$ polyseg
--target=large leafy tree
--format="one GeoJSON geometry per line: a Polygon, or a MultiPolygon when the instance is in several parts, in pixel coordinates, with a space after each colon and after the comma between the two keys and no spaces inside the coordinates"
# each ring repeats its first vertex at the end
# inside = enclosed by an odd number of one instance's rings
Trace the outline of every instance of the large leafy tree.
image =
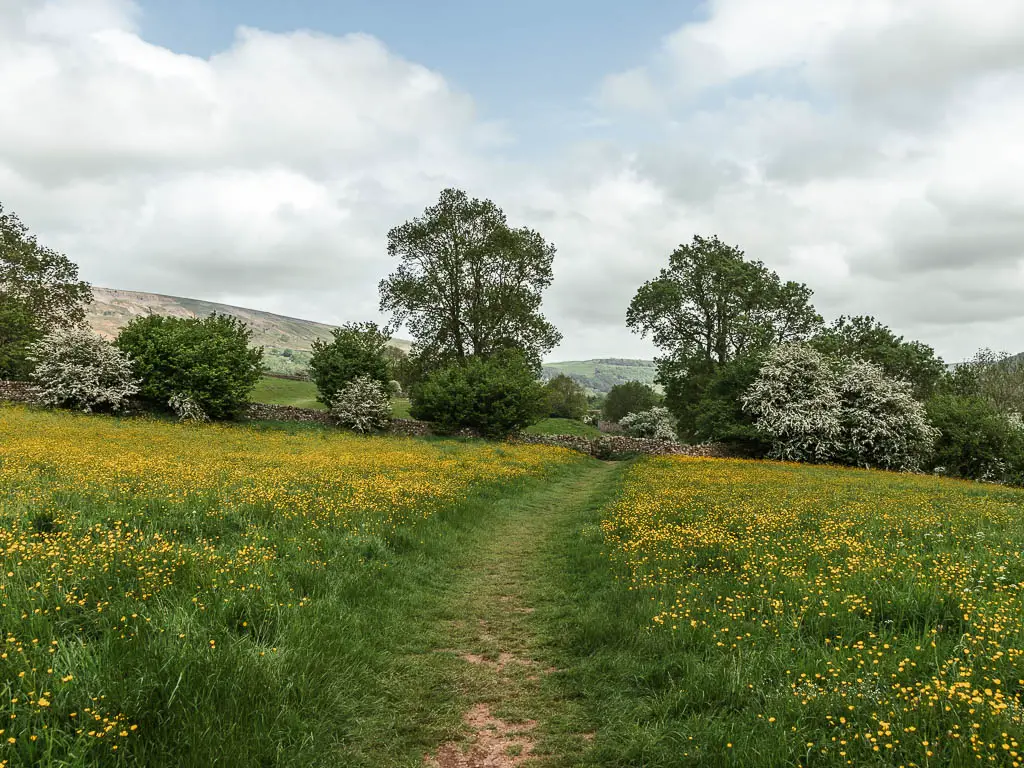
{"type": "Polygon", "coordinates": [[[871,316],[841,316],[830,326],[820,331],[810,342],[815,348],[828,355],[854,358],[877,364],[888,376],[906,380],[912,385],[916,396],[922,398],[929,396],[944,374],[947,367],[930,346],[917,341],[907,341],[871,316]]]}
{"type": "Polygon", "coordinates": [[[397,269],[380,283],[381,310],[392,313],[396,323],[404,323],[414,338],[413,354],[437,366],[449,361],[462,362],[471,357],[487,358],[502,350],[519,349],[534,368],[539,368],[541,357],[561,340],[561,333],[540,313],[542,294],[552,281],[552,265],[555,249],[537,231],[509,226],[504,213],[490,200],[470,199],[463,190],[445,189],[436,205],[427,208],[423,215],[389,231],[388,254],[401,260],[397,269]]]}
{"type": "Polygon", "coordinates": [[[811,304],[811,290],[804,284],[785,281],[759,261],[746,259],[742,250],[724,243],[716,236],[709,238],[695,236],[690,244],[681,245],[669,256],[669,265],[637,291],[627,311],[627,326],[643,335],[649,335],[662,353],[657,359],[659,381],[665,388],[667,404],[679,420],[680,433],[693,434],[695,409],[720,367],[738,358],[759,353],[777,345],[806,339],[821,327],[822,320],[811,304]]]}
{"type": "Polygon", "coordinates": [[[42,245],[13,212],[6,212],[0,204],[0,377],[22,378],[30,367],[26,359],[27,347],[51,329],[69,327],[81,323],[84,318],[84,306],[93,299],[89,284],[78,279],[78,267],[64,255],[42,245]]]}

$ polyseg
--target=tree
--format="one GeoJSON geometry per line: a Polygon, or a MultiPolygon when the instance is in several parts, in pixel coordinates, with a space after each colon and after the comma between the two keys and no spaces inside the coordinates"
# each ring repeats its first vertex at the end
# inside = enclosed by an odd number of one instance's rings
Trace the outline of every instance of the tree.
{"type": "Polygon", "coordinates": [[[660,404],[660,398],[653,388],[638,381],[631,381],[623,384],[619,384],[612,387],[605,398],[602,408],[604,418],[608,421],[617,422],[630,413],[636,413],[648,410],[660,404]]]}
{"type": "Polygon", "coordinates": [[[580,384],[570,377],[564,374],[559,374],[548,381],[545,385],[545,390],[548,413],[550,417],[580,420],[586,414],[588,403],[586,392],[580,384]]]}
{"type": "Polygon", "coordinates": [[[512,229],[507,223],[505,215],[491,200],[469,199],[464,191],[445,188],[437,204],[426,209],[425,214],[389,231],[388,254],[401,262],[396,271],[380,282],[381,311],[392,312],[396,325],[404,323],[414,337],[413,355],[435,366],[472,357],[485,358],[505,349],[518,349],[539,373],[541,357],[561,341],[561,335],[540,311],[542,291],[552,283],[552,266],[555,250],[539,233],[526,228],[512,229]]]}
{"type": "Polygon", "coordinates": [[[744,407],[756,416],[756,427],[771,440],[771,457],[786,460],[841,463],[898,470],[917,470],[927,455],[939,432],[928,423],[924,405],[914,398],[911,385],[907,381],[887,376],[880,366],[865,361],[828,357],[806,343],[779,346],[766,356],[757,379],[743,398],[744,407]]]}
{"type": "Polygon", "coordinates": [[[391,335],[387,328],[380,328],[373,322],[349,323],[332,330],[332,340],[327,342],[317,339],[313,342],[310,366],[311,377],[317,386],[318,400],[331,407],[334,398],[348,383],[361,376],[369,377],[386,386],[392,377],[385,351],[391,335]]]}
{"type": "Polygon", "coordinates": [[[28,357],[30,346],[41,338],[42,330],[36,318],[32,316],[23,302],[17,301],[6,301],[0,296],[0,379],[24,380],[30,375],[32,364],[28,357]]]}
{"type": "Polygon", "coordinates": [[[331,414],[337,424],[362,433],[384,430],[391,423],[391,403],[389,394],[384,385],[378,380],[365,375],[360,375],[347,383],[334,397],[331,408],[331,414]]]}
{"type": "Polygon", "coordinates": [[[471,429],[486,437],[501,438],[513,433],[537,421],[543,414],[545,397],[543,388],[536,379],[533,369],[517,351],[511,350],[486,358],[473,356],[462,362],[455,362],[432,372],[425,381],[413,388],[410,409],[412,417],[431,422],[441,432],[451,433],[463,429],[471,429]]]}
{"type": "Polygon", "coordinates": [[[732,452],[754,457],[765,456],[771,447],[764,434],[756,429],[754,416],[743,408],[742,397],[758,378],[765,355],[759,353],[744,355],[719,366],[704,380],[702,392],[691,413],[687,415],[686,423],[692,426],[688,432],[680,431],[680,435],[701,442],[718,442],[727,444],[732,452]]]}
{"type": "Polygon", "coordinates": [[[973,395],[960,395],[950,392],[939,392],[928,401],[927,410],[930,422],[940,431],[930,463],[935,470],[944,474],[978,480],[1004,482],[1019,485],[1024,484],[1024,431],[984,397],[973,395]]]}
{"type": "Polygon", "coordinates": [[[803,344],[788,344],[777,348],[767,355],[756,380],[742,398],[744,409],[755,416],[757,429],[769,439],[772,446],[769,456],[780,460],[822,462],[833,461],[840,454],[842,446],[838,376],[830,359],[810,346],[803,344]]]}
{"type": "Polygon", "coordinates": [[[63,255],[41,245],[14,213],[6,213],[0,204],[0,377],[25,378],[30,367],[26,361],[27,347],[52,329],[74,327],[84,321],[84,306],[93,299],[90,285],[79,280],[77,266],[63,255]]]}
{"type": "Polygon", "coordinates": [[[116,341],[118,347],[132,357],[136,371],[142,380],[141,396],[156,407],[166,409],[173,396],[188,396],[209,418],[217,420],[236,418],[245,410],[251,392],[262,375],[263,347],[249,347],[252,332],[243,321],[228,315],[214,313],[205,318],[184,318],[153,315],[134,319],[122,329],[116,341]]]}
{"type": "Polygon", "coordinates": [[[133,374],[131,362],[120,350],[86,327],[77,326],[69,328],[55,328],[29,348],[29,358],[34,365],[32,378],[39,388],[41,402],[47,405],[65,407],[91,412],[95,409],[117,411],[139,390],[139,383],[133,374]]]}
{"type": "Polygon", "coordinates": [[[662,353],[656,360],[659,383],[665,387],[666,403],[679,420],[680,431],[690,434],[695,430],[695,405],[701,400],[718,367],[744,355],[759,353],[777,345],[806,339],[820,327],[822,320],[810,303],[811,291],[803,284],[784,282],[760,261],[747,261],[742,251],[715,238],[694,237],[690,245],[681,245],[669,256],[669,265],[637,291],[627,311],[627,326],[644,336],[649,335],[662,353]]]}
{"type": "Polygon", "coordinates": [[[633,437],[653,439],[667,441],[676,441],[677,437],[674,419],[667,408],[661,407],[655,407],[648,410],[628,414],[619,421],[626,434],[633,437]]]}
{"type": "Polygon", "coordinates": [[[1001,413],[1008,414],[1012,413],[1024,414],[1024,362],[1019,355],[1015,356],[983,348],[969,360],[956,366],[944,380],[942,389],[967,396],[983,398],[1001,413]]]}
{"type": "Polygon", "coordinates": [[[658,277],[640,286],[627,311],[627,325],[642,335],[650,334],[654,342],[665,354],[678,361],[695,360],[721,364],[745,353],[807,338],[821,325],[821,319],[810,304],[811,291],[803,284],[783,281],[759,261],[747,261],[739,248],[725,245],[716,236],[709,239],[695,236],[691,245],[681,245],[669,256],[669,267],[661,270],[658,277]]]}
{"type": "Polygon", "coordinates": [[[870,316],[841,316],[829,327],[820,331],[809,342],[825,355],[855,358],[874,363],[882,368],[887,376],[904,379],[911,383],[918,398],[927,398],[945,373],[946,366],[930,346],[917,341],[907,341],[870,316]]]}

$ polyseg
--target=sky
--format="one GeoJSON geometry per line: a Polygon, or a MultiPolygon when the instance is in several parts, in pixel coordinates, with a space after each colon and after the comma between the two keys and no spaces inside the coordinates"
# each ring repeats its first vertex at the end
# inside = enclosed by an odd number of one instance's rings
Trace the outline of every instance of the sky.
{"type": "Polygon", "coordinates": [[[929,343],[948,361],[964,360],[980,347],[1024,352],[1024,3],[1014,0],[969,4],[956,0],[712,0],[708,2],[525,0],[516,3],[271,0],[0,0],[0,204],[17,214],[42,242],[67,254],[92,284],[218,301],[331,323],[387,319],[378,313],[377,283],[397,266],[386,254],[386,231],[421,213],[449,185],[498,203],[513,225],[535,228],[558,248],[544,310],[565,336],[547,360],[652,356],[657,350],[625,327],[625,311],[636,289],[665,266],[672,250],[696,235],[717,235],[788,279],[808,284],[826,321],[843,314],[871,314],[903,335],[929,343]]]}

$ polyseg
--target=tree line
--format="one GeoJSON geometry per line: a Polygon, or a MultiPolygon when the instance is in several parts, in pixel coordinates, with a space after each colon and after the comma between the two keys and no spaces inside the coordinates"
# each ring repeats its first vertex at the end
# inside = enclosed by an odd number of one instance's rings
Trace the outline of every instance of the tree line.
{"type": "MultiPolygon", "coordinates": [[[[637,290],[625,313],[625,325],[657,346],[657,380],[663,395],[637,382],[615,387],[604,404],[604,416],[646,434],[698,442],[718,440],[748,455],[944,471],[969,477],[1008,479],[1024,475],[1024,438],[1018,414],[1024,412],[1021,366],[1011,358],[986,351],[951,372],[928,344],[903,338],[870,316],[843,316],[827,325],[813,305],[809,286],[788,280],[717,237],[696,236],[670,253],[665,267],[637,290]]],[[[388,231],[387,252],[398,266],[379,283],[380,307],[390,323],[349,322],[314,344],[309,368],[321,399],[343,423],[373,429],[387,419],[386,401],[397,390],[409,394],[412,414],[450,432],[468,428],[489,436],[504,436],[546,415],[580,419],[593,406],[579,384],[564,375],[540,384],[541,361],[562,339],[542,310],[542,296],[552,282],[556,248],[535,230],[510,225],[503,211],[490,200],[473,199],[461,190],[447,189],[422,214],[388,231]],[[408,355],[387,344],[402,326],[414,341],[408,355]]],[[[214,316],[207,319],[139,318],[123,329],[114,346],[131,364],[133,395],[154,405],[216,418],[236,418],[259,377],[263,350],[250,348],[248,328],[232,318],[214,316]]],[[[0,210],[0,377],[23,378],[41,366],[40,357],[74,346],[91,292],[67,258],[39,244],[15,216],[0,210]],[[47,335],[63,334],[59,345],[40,346],[47,335]]]]}

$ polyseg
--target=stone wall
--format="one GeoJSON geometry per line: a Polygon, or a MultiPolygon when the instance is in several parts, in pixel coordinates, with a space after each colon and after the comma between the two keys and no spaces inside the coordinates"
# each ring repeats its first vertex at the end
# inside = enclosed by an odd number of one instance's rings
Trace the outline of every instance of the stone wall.
{"type": "Polygon", "coordinates": [[[23,402],[35,402],[37,398],[38,389],[29,382],[0,380],[0,401],[23,402]]]}
{"type": "Polygon", "coordinates": [[[548,445],[569,448],[602,459],[614,459],[637,454],[654,455],[674,455],[713,458],[727,458],[731,455],[727,447],[721,444],[711,443],[691,445],[673,442],[623,436],[604,436],[596,438],[568,435],[538,435],[521,433],[512,438],[514,442],[529,444],[548,445]]]}
{"type": "Polygon", "coordinates": [[[290,421],[325,424],[332,424],[328,411],[315,409],[290,406],[255,403],[250,403],[246,411],[245,416],[250,419],[281,421],[290,421]]]}

